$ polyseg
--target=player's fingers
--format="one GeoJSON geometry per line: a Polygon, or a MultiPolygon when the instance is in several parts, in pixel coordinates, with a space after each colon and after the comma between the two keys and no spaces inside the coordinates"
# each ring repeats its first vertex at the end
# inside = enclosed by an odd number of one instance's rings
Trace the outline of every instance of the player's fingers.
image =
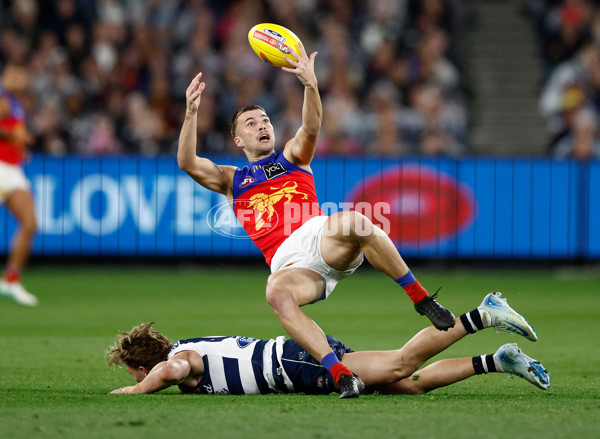
{"type": "Polygon", "coordinates": [[[291,65],[296,66],[298,65],[298,61],[287,56],[283,56],[284,59],[291,65]]]}
{"type": "Polygon", "coordinates": [[[288,50],[289,49],[291,53],[294,57],[296,61],[299,61],[303,58],[290,46],[288,46],[288,50]]]}
{"type": "Polygon", "coordinates": [[[301,53],[303,57],[307,57],[307,53],[302,43],[303,42],[299,42],[299,46],[301,53]]]}
{"type": "Polygon", "coordinates": [[[282,67],[282,70],[286,72],[291,73],[297,74],[300,71],[296,68],[294,68],[282,67]]]}
{"type": "Polygon", "coordinates": [[[197,87],[201,77],[202,77],[203,73],[201,72],[199,72],[192,80],[190,83],[189,87],[188,85],[188,91],[197,87]]]}
{"type": "Polygon", "coordinates": [[[186,95],[188,95],[194,91],[196,88],[197,90],[197,80],[194,78],[188,87],[186,91],[186,95]]]}
{"type": "Polygon", "coordinates": [[[315,65],[314,64],[315,59],[318,54],[318,52],[313,52],[312,54],[311,52],[310,59],[309,57],[311,64],[315,65]]]}

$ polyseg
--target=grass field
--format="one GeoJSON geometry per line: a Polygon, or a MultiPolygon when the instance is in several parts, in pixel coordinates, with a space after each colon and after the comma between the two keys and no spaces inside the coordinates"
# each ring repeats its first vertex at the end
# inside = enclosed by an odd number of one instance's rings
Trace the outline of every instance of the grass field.
{"type": "MultiPolygon", "coordinates": [[[[201,268],[52,268],[34,267],[27,272],[26,286],[40,297],[40,306],[31,310],[2,299],[0,303],[0,438],[114,438],[118,437],[277,438],[442,438],[450,437],[473,438],[513,437],[526,438],[597,437],[600,426],[600,352],[597,331],[600,311],[600,273],[589,271],[490,271],[414,270],[423,284],[431,291],[443,284],[439,300],[458,314],[475,308],[487,292],[501,289],[513,307],[526,315],[541,337],[537,343],[489,329],[468,337],[439,355],[436,359],[492,353],[505,342],[518,342],[525,352],[543,362],[552,377],[552,387],[545,393],[521,379],[502,374],[478,376],[422,396],[364,396],[356,400],[339,400],[336,394],[321,397],[301,395],[234,396],[179,395],[174,388],[152,395],[108,395],[109,390],[132,383],[124,369],[108,369],[103,352],[113,343],[116,332],[150,320],[172,340],[207,335],[244,335],[269,339],[283,332],[263,296],[267,269],[201,268]]],[[[388,278],[365,268],[341,283],[328,301],[304,308],[326,332],[333,334],[354,349],[392,349],[400,346],[428,322],[414,311],[408,298],[388,278]]]]}

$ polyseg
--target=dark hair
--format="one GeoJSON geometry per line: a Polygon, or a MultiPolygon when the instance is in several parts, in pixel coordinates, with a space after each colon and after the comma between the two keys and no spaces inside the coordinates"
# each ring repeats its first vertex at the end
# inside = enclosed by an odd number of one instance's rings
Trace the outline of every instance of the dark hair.
{"type": "Polygon", "coordinates": [[[247,105],[239,109],[232,117],[230,123],[230,132],[233,138],[234,137],[236,136],[235,133],[237,121],[238,117],[243,113],[254,110],[261,110],[265,112],[266,115],[266,111],[262,106],[254,104],[252,105],[247,105]]]}
{"type": "Polygon", "coordinates": [[[131,331],[120,333],[117,337],[117,343],[108,350],[106,354],[109,366],[114,364],[116,365],[125,364],[136,369],[140,366],[143,366],[150,370],[157,364],[162,361],[166,361],[173,344],[162,334],[151,327],[156,322],[150,322],[133,327],[131,331]]]}

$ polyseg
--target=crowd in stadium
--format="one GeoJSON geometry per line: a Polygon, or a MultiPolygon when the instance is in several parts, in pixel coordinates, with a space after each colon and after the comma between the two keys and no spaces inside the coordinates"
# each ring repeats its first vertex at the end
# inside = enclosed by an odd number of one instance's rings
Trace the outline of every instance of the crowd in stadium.
{"type": "Polygon", "coordinates": [[[247,31],[258,22],[276,22],[293,30],[303,41],[308,51],[319,51],[316,66],[325,114],[317,154],[366,155],[441,154],[458,155],[465,150],[467,121],[465,105],[453,42],[464,15],[460,1],[431,0],[423,1],[370,0],[366,1],[324,0],[300,0],[281,2],[265,0],[218,1],[214,0],[98,0],[57,0],[49,2],[17,0],[3,2],[0,31],[0,67],[9,63],[25,64],[30,74],[31,94],[25,104],[36,141],[33,150],[59,155],[64,153],[97,154],[141,153],[149,155],[174,153],[184,106],[184,91],[194,74],[202,70],[208,88],[203,97],[198,150],[202,153],[228,153],[235,148],[227,132],[229,118],[242,104],[257,103],[268,109],[279,139],[289,138],[300,125],[302,88],[295,77],[261,62],[248,46],[247,31]]]}
{"type": "MultiPolygon", "coordinates": [[[[33,150],[57,155],[75,153],[86,155],[139,153],[150,155],[175,153],[187,84],[197,71],[203,71],[208,90],[203,94],[198,150],[201,154],[229,153],[235,150],[227,129],[230,116],[240,107],[254,102],[267,108],[280,140],[290,138],[300,124],[302,89],[293,76],[261,62],[248,46],[247,32],[255,23],[275,22],[294,30],[309,51],[319,51],[316,67],[324,108],[324,122],[317,151],[317,155],[460,155],[468,151],[468,115],[461,54],[456,42],[458,33],[466,27],[465,1],[459,0],[297,0],[281,2],[270,0],[97,0],[58,0],[39,2],[32,0],[3,0],[0,13],[0,68],[11,63],[26,65],[30,76],[30,96],[24,103],[36,141],[33,150]]],[[[547,117],[553,155],[585,158],[600,154],[598,127],[600,104],[600,19],[597,0],[528,0],[524,1],[538,35],[542,75],[540,87],[540,111],[547,117]]]]}
{"type": "Polygon", "coordinates": [[[600,158],[600,2],[596,0],[529,0],[528,10],[537,33],[543,66],[542,85],[540,100],[540,110],[548,121],[548,129],[551,135],[550,152],[556,157],[572,157],[583,159],[593,157],[600,158]]]}

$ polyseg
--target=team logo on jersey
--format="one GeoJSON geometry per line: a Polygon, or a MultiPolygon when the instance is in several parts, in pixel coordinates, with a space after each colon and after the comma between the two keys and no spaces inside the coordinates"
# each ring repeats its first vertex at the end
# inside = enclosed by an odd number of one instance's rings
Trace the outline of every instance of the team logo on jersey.
{"type": "Polygon", "coordinates": [[[275,208],[273,207],[285,197],[284,205],[292,201],[294,195],[302,195],[302,199],[308,199],[308,195],[296,190],[298,183],[294,181],[289,181],[279,187],[270,187],[270,189],[276,191],[270,194],[260,193],[252,195],[249,200],[248,208],[257,211],[255,227],[257,231],[261,229],[268,220],[269,222],[275,213],[275,208]]]}
{"type": "Polygon", "coordinates": [[[256,338],[246,337],[238,337],[236,338],[237,344],[242,349],[246,347],[257,340],[256,338]]]}
{"type": "Polygon", "coordinates": [[[243,188],[256,181],[254,177],[250,176],[246,176],[242,182],[239,186],[241,188],[243,188]]]}
{"type": "Polygon", "coordinates": [[[228,395],[230,394],[229,390],[225,388],[220,388],[222,389],[215,390],[214,394],[217,395],[228,395]]]}
{"type": "Polygon", "coordinates": [[[206,384],[202,386],[204,387],[207,394],[213,394],[213,389],[212,385],[208,384],[206,384]]]}
{"type": "Polygon", "coordinates": [[[269,180],[281,175],[287,173],[287,170],[284,168],[282,163],[277,162],[275,163],[270,163],[266,165],[265,164],[262,168],[267,180],[269,180]]]}

